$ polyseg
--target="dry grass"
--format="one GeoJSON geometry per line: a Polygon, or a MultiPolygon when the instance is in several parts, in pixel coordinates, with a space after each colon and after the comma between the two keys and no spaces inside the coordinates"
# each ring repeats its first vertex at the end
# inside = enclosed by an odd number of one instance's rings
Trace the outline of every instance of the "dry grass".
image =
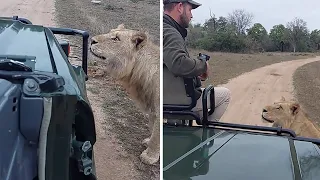
{"type": "Polygon", "coordinates": [[[302,66],[297,69],[293,76],[293,83],[295,90],[295,97],[299,102],[302,106],[304,110],[312,120],[316,122],[316,124],[320,125],[320,69],[320,62],[313,62],[302,66]]]}

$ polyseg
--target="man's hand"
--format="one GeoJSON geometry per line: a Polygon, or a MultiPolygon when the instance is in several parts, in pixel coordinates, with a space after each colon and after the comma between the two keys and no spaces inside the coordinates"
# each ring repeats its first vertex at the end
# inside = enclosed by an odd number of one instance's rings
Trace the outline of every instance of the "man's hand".
{"type": "Polygon", "coordinates": [[[202,82],[203,81],[204,81],[208,79],[209,73],[209,65],[207,61],[206,63],[207,67],[207,71],[199,76],[198,76],[202,82]]]}

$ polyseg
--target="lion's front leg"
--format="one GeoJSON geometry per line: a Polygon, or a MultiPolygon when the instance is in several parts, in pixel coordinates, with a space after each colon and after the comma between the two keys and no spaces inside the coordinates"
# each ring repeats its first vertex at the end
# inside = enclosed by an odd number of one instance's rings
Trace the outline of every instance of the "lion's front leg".
{"type": "MultiPolygon", "coordinates": [[[[148,127],[150,133],[152,133],[154,125],[155,119],[158,117],[154,116],[151,116],[151,118],[149,118],[148,127]]],[[[151,135],[150,137],[145,138],[142,142],[142,144],[146,147],[148,147],[148,144],[150,140],[151,135]]]]}
{"type": "Polygon", "coordinates": [[[149,141],[150,141],[150,137],[145,138],[142,142],[143,146],[145,146],[147,149],[148,145],[149,141]]]}
{"type": "Polygon", "coordinates": [[[143,163],[152,165],[156,163],[159,159],[160,153],[160,124],[158,120],[157,122],[158,117],[153,117],[151,121],[150,119],[149,125],[153,124],[152,128],[152,132],[151,136],[148,141],[147,138],[143,141],[146,142],[147,146],[147,149],[143,151],[140,157],[143,163]]]}

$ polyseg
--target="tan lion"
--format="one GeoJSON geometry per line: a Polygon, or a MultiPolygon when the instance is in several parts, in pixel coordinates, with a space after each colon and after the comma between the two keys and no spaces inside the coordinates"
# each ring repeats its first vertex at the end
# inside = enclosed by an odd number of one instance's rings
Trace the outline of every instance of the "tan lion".
{"type": "Polygon", "coordinates": [[[112,29],[109,33],[97,35],[91,38],[91,44],[90,49],[93,54],[101,59],[101,62],[107,74],[113,77],[122,84],[130,96],[145,113],[149,114],[149,129],[151,132],[151,136],[142,141],[143,145],[147,146],[147,149],[143,151],[140,157],[142,161],[147,164],[154,164],[159,160],[160,152],[160,74],[160,51],[159,47],[152,43],[146,33],[138,30],[126,29],[122,23],[116,29],[112,29]]]}
{"type": "Polygon", "coordinates": [[[312,138],[320,138],[320,132],[319,130],[306,115],[303,111],[298,103],[294,101],[287,101],[283,96],[280,101],[276,102],[272,105],[265,106],[262,112],[262,119],[266,122],[273,123],[273,127],[282,126],[282,127],[287,129],[291,129],[296,132],[297,135],[312,138]]]}

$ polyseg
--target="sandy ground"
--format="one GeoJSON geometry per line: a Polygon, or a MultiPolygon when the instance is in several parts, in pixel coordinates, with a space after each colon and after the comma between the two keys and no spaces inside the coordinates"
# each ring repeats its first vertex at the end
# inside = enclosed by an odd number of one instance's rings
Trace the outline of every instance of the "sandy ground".
{"type": "Polygon", "coordinates": [[[262,109],[265,105],[270,104],[279,99],[283,96],[288,99],[294,99],[294,89],[293,85],[292,76],[299,67],[312,62],[320,60],[320,57],[306,59],[296,60],[279,63],[274,64],[260,68],[254,70],[232,79],[226,84],[220,85],[230,89],[232,93],[231,98],[231,102],[226,112],[223,116],[221,120],[225,122],[230,122],[242,124],[259,125],[267,126],[270,125],[261,121],[261,115],[262,109]]]}
{"type": "Polygon", "coordinates": [[[38,24],[48,26],[53,26],[55,25],[54,20],[54,1],[50,0],[1,0],[0,5],[0,16],[13,16],[17,15],[17,16],[29,19],[34,24],[38,24]]]}

